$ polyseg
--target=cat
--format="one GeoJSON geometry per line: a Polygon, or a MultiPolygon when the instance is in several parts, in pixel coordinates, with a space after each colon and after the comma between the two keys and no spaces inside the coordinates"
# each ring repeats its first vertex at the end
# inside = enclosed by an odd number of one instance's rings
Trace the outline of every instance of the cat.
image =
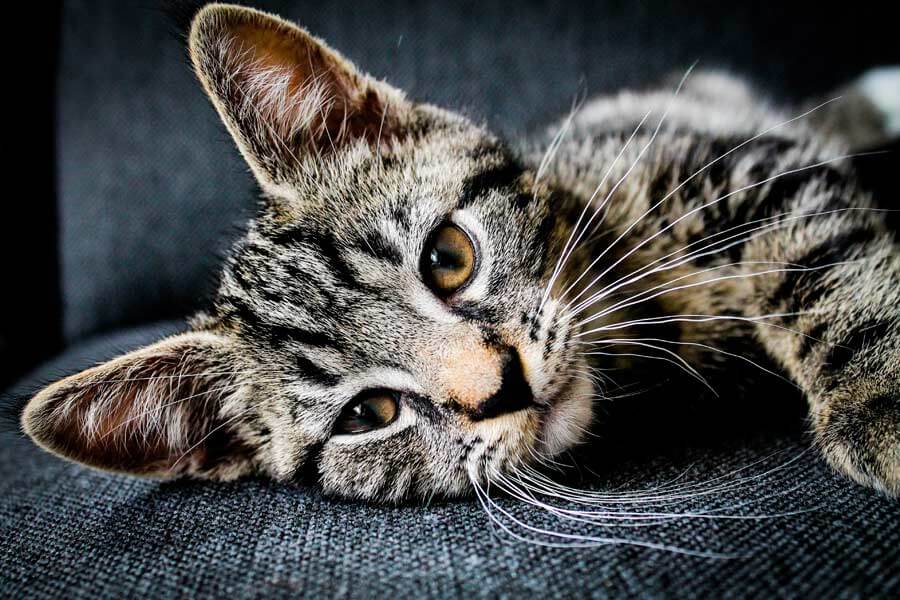
{"type": "MultiPolygon", "coordinates": [[[[251,8],[212,3],[195,13],[187,40],[195,73],[260,185],[263,205],[226,260],[215,297],[184,332],[52,384],[30,399],[20,418],[25,433],[49,452],[104,470],[150,476],[187,476],[225,480],[256,473],[288,481],[311,475],[328,494],[377,501],[467,495],[494,475],[555,456],[582,442],[593,424],[595,399],[608,393],[597,375],[610,366],[652,378],[652,360],[668,361],[728,396],[752,396],[756,380],[743,369],[738,382],[729,366],[743,361],[787,377],[806,394],[816,445],[826,460],[844,475],[893,497],[900,496],[900,254],[891,233],[845,159],[849,144],[837,100],[795,115],[767,106],[746,83],[718,72],[689,73],[671,89],[594,98],[551,128],[546,138],[521,150],[457,113],[407,99],[401,91],[359,72],[349,61],[298,26],[251,8]]],[[[869,96],[858,96],[856,115],[883,136],[889,125],[869,96]]]]}

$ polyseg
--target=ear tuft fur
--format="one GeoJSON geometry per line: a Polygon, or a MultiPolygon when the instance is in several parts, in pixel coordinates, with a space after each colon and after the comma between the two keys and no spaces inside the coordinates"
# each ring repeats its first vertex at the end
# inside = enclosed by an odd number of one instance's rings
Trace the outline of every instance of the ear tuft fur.
{"type": "Polygon", "coordinates": [[[262,185],[284,182],[310,155],[316,160],[360,142],[387,149],[392,140],[402,136],[412,111],[401,92],[360,72],[338,53],[304,30],[276,16],[234,5],[211,4],[199,11],[193,19],[189,37],[190,56],[196,72],[213,103],[262,185]]]}
{"type": "Polygon", "coordinates": [[[242,383],[236,374],[227,338],[211,333],[191,332],[172,337],[67,378],[44,389],[28,402],[21,416],[22,430],[41,446],[58,455],[102,469],[136,474],[165,476],[183,473],[220,478],[231,478],[247,470],[251,456],[250,438],[241,434],[241,418],[248,419],[242,383]]]}

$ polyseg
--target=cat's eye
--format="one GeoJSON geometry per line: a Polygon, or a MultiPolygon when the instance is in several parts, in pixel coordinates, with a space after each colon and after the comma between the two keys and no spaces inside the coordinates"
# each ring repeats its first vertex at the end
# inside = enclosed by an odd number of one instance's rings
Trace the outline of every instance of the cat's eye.
{"type": "Polygon", "coordinates": [[[433,232],[426,245],[421,260],[421,268],[424,281],[434,293],[441,297],[447,297],[461,288],[473,277],[476,266],[476,251],[470,236],[459,227],[451,223],[444,223],[433,232]]]}
{"type": "Polygon", "coordinates": [[[387,390],[376,390],[362,394],[344,408],[335,426],[335,434],[360,434],[386,426],[395,420],[399,412],[399,406],[397,397],[395,393],[387,390]]]}

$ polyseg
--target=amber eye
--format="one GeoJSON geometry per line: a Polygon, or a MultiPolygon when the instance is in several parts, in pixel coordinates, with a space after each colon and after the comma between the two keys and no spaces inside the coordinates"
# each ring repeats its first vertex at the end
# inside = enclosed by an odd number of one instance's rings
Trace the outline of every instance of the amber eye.
{"type": "Polygon", "coordinates": [[[421,267],[424,280],[434,293],[442,297],[448,296],[466,284],[474,274],[476,263],[476,252],[470,237],[459,227],[451,223],[445,223],[437,228],[430,237],[423,254],[421,267]]]}
{"type": "Polygon", "coordinates": [[[358,434],[374,430],[385,426],[394,421],[399,411],[397,398],[395,393],[384,390],[376,390],[362,394],[344,408],[336,424],[335,429],[335,434],[358,434]]]}

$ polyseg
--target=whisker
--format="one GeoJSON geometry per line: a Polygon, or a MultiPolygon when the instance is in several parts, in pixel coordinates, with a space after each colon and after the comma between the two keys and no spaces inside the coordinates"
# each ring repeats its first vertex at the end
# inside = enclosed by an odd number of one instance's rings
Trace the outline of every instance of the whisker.
{"type": "Polygon", "coordinates": [[[605,545],[620,545],[640,547],[646,549],[663,551],[692,556],[723,559],[736,557],[737,555],[687,549],[682,547],[627,538],[599,536],[591,536],[559,532],[534,526],[522,521],[495,502],[486,491],[481,489],[477,482],[473,480],[473,486],[486,512],[502,530],[515,539],[531,544],[549,547],[566,548],[584,548],[605,545]],[[556,542],[550,542],[540,539],[525,537],[515,532],[498,518],[489,510],[488,505],[500,513],[516,526],[528,532],[544,536],[550,539],[563,540],[556,542]]]}
{"type": "MultiPolygon", "coordinates": [[[[609,249],[626,236],[631,230],[637,224],[695,177],[710,167],[739,149],[773,131],[803,118],[840,98],[838,97],[827,101],[809,110],[786,121],[777,124],[744,141],[718,157],[710,161],[680,183],[672,190],[635,220],[632,224],[605,249],[597,259],[588,266],[585,272],[589,271],[609,249]]],[[[572,286],[561,295],[565,296],[572,286]]]]}
{"type": "MultiPolygon", "coordinates": [[[[663,282],[649,288],[640,290],[627,297],[622,301],[611,306],[610,308],[637,298],[644,294],[647,294],[660,289],[674,289],[666,287],[671,284],[686,279],[714,271],[730,268],[751,265],[771,265],[775,264],[783,266],[805,268],[801,265],[779,261],[737,261],[728,263],[717,265],[685,274],[668,281],[663,282]]],[[[571,313],[576,314],[581,312],[592,306],[601,300],[605,299],[611,292],[604,294],[599,292],[570,310],[571,313]]],[[[592,319],[603,315],[599,313],[591,316],[592,319]]],[[[741,274],[742,277],[747,274],[741,274]]]]}
{"type": "Polygon", "coordinates": [[[796,220],[850,211],[888,212],[890,209],[883,209],[860,207],[846,207],[838,209],[805,213],[797,215],[790,213],[782,213],[740,224],[711,234],[671,252],[646,264],[599,290],[594,296],[605,296],[627,285],[631,285],[652,274],[677,267],[702,257],[722,252],[736,245],[748,242],[783,228],[796,220]],[[707,242],[711,239],[757,223],[765,224],[732,235],[697,249],[687,254],[666,260],[695,245],[707,242]],[[663,265],[650,269],[653,265],[663,261],[663,265]],[[720,247],[716,246],[729,241],[733,242],[720,247]],[[640,276],[639,274],[646,269],[650,270],[640,276]],[[764,223],[774,219],[775,223],[764,223]],[[756,232],[756,235],[745,235],[756,232]]]}
{"type": "Polygon", "coordinates": [[[584,206],[566,242],[546,287],[538,310],[539,314],[546,303],[555,281],[592,221],[603,208],[612,195],[608,193],[604,200],[598,206],[589,220],[585,225],[583,230],[578,234],[579,227],[587,211],[591,206],[599,191],[605,183],[614,168],[636,135],[652,112],[652,110],[647,112],[635,128],[604,174],[600,182],[588,201],[584,206]],[[577,232],[579,237],[572,243],[577,232]]]}
{"type": "Polygon", "coordinates": [[[826,314],[825,311],[799,311],[795,312],[775,313],[748,317],[735,315],[713,315],[691,314],[670,315],[658,317],[651,317],[616,323],[596,328],[576,334],[572,338],[581,337],[604,331],[616,330],[631,327],[647,325],[665,324],[679,322],[705,322],[719,320],[733,320],[754,323],[758,325],[774,327],[802,336],[807,335],[802,332],[777,324],[765,322],[765,319],[781,319],[787,317],[794,317],[812,314],[826,314]]]}
{"type": "MultiPolygon", "coordinates": [[[[676,353],[670,350],[641,342],[633,342],[624,339],[610,340],[610,344],[633,345],[654,349],[669,355],[674,359],[665,359],[665,357],[658,357],[646,356],[643,358],[654,358],[670,362],[678,366],[692,377],[696,379],[709,389],[714,394],[718,396],[717,392],[701,374],[676,353]]],[[[580,354],[585,356],[598,355],[599,352],[585,352],[580,354]]],[[[634,354],[629,354],[630,356],[639,357],[642,355],[634,354]]],[[[625,356],[625,354],[617,353],[618,356],[625,356]]]]}
{"type": "MultiPolygon", "coordinates": [[[[624,180],[629,176],[646,152],[656,139],[674,103],[684,84],[697,63],[695,62],[686,71],[669,101],[649,140],[640,150],[634,161],[622,176],[618,179],[616,183],[607,195],[603,203],[605,205],[624,180]]],[[[571,289],[581,280],[591,267],[590,266],[580,275],[561,293],[561,297],[565,298],[571,289]]],[[[603,254],[590,264],[595,264],[603,254]]]]}
{"type": "MultiPolygon", "coordinates": [[[[764,372],[780,379],[799,389],[797,384],[784,376],[776,372],[766,368],[751,359],[741,355],[725,351],[720,349],[703,343],[693,342],[676,341],[659,338],[627,338],[628,340],[647,341],[680,345],[704,348],[724,355],[742,360],[748,363],[764,372]]],[[[608,343],[604,340],[580,342],[577,343],[588,345],[602,345],[608,343]]],[[[615,342],[620,340],[611,340],[615,342]]]]}
{"type": "Polygon", "coordinates": [[[552,162],[561,144],[569,130],[574,119],[583,105],[585,99],[578,100],[576,96],[570,111],[559,130],[552,139],[539,164],[535,177],[535,187],[541,179],[546,169],[552,162]]]}
{"type": "Polygon", "coordinates": [[[661,489],[661,493],[647,493],[642,491],[628,493],[606,494],[585,490],[577,490],[560,484],[548,478],[528,465],[524,465],[517,474],[546,490],[555,491],[566,495],[559,498],[590,505],[641,504],[676,503],[740,488],[783,471],[796,463],[810,451],[805,448],[793,457],[761,473],[738,478],[733,481],[708,487],[711,483],[734,477],[740,473],[767,462],[780,453],[776,451],[754,462],[722,475],[704,481],[661,489]]]}
{"type": "MultiPolygon", "coordinates": [[[[767,270],[716,277],[698,282],[660,289],[682,279],[722,268],[734,266],[739,263],[718,266],[685,275],[635,294],[626,301],[622,301],[593,315],[579,324],[579,326],[596,320],[632,306],[640,304],[670,293],[723,281],[738,279],[746,279],[778,273],[803,272],[810,272],[852,263],[856,261],[841,261],[815,267],[772,269],[767,270]],[[634,299],[648,293],[651,295],[638,299],[634,299]]],[[[767,261],[754,261],[758,264],[772,264],[767,261]]]]}
{"type": "MultiPolygon", "coordinates": [[[[763,185],[780,178],[808,170],[817,168],[848,159],[882,153],[884,152],[865,152],[838,156],[801,167],[785,171],[729,192],[713,200],[692,209],[675,219],[670,223],[636,245],[606,268],[573,298],[566,306],[567,308],[603,277],[639,249],[666,232],[685,219],[732,196],[763,185]]],[[[585,271],[586,272],[596,264],[602,256],[627,234],[642,219],[649,213],[649,209],[635,221],[595,258],[585,271]]]]}
{"type": "Polygon", "coordinates": [[[535,491],[525,481],[517,480],[521,487],[516,486],[517,482],[499,473],[494,482],[497,487],[514,497],[541,508],[564,519],[582,523],[612,527],[648,527],[685,519],[694,520],[751,520],[756,521],[767,520],[811,512],[816,509],[803,509],[780,513],[758,514],[720,514],[728,511],[744,508],[790,494],[804,487],[803,483],[775,493],[733,504],[697,511],[671,512],[650,511],[638,512],[633,511],[583,510],[570,509],[540,500],[531,492],[535,491]]]}

